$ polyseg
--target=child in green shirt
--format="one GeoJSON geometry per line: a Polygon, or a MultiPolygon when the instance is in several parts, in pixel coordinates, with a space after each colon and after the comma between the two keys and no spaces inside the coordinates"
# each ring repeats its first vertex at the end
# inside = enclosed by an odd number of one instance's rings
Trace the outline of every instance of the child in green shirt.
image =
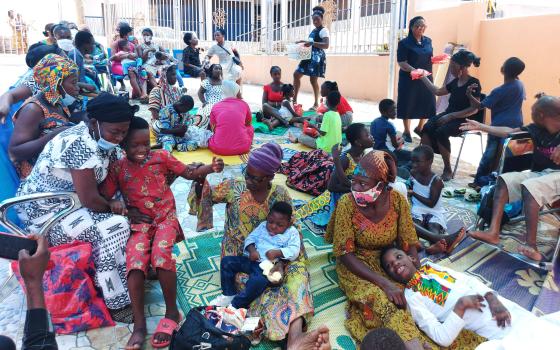
{"type": "Polygon", "coordinates": [[[325,113],[324,113],[320,127],[310,124],[309,127],[317,130],[318,137],[313,137],[302,133],[298,138],[290,134],[288,136],[291,142],[295,143],[299,142],[311,148],[324,150],[325,152],[330,153],[333,146],[342,142],[342,124],[340,116],[337,111],[337,107],[340,102],[341,94],[337,91],[331,91],[327,96],[326,100],[329,110],[325,113]]]}

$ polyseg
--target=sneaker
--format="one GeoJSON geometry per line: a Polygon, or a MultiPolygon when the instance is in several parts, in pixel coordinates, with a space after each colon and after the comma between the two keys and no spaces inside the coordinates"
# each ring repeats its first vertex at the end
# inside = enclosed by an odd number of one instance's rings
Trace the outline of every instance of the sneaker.
{"type": "Polygon", "coordinates": [[[235,296],[226,296],[222,294],[220,295],[211,301],[210,300],[209,305],[219,306],[224,307],[226,307],[230,305],[235,296]]]}

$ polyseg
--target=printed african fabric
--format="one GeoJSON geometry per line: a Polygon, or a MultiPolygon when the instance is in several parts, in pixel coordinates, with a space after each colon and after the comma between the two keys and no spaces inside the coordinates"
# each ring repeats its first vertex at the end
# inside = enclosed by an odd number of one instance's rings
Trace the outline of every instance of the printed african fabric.
{"type": "MultiPolygon", "coordinates": [[[[70,126],[74,125],[69,121],[70,113],[67,107],[57,106],[52,106],[46,100],[43,93],[39,93],[29,98],[28,98],[14,115],[13,120],[15,124],[19,115],[19,111],[26,105],[32,103],[38,106],[43,111],[43,119],[40,121],[38,126],[39,132],[38,138],[45,135],[59,127],[70,126]]],[[[22,161],[13,161],[14,165],[18,174],[23,181],[30,173],[38,157],[34,157],[30,159],[22,161]]]]}
{"type": "MultiPolygon", "coordinates": [[[[92,243],[92,254],[96,270],[95,281],[96,285],[101,288],[106,305],[111,309],[118,309],[130,304],[126,280],[125,248],[130,232],[128,221],[125,217],[109,213],[99,213],[86,208],[81,208],[66,216],[51,228],[48,235],[49,245],[54,246],[79,241],[92,243]]],[[[73,193],[75,189],[70,170],[92,169],[97,183],[101,183],[107,175],[110,162],[116,160],[116,151],[107,152],[99,148],[89,133],[89,129],[85,123],[81,123],[64,131],[48,142],[28,177],[21,183],[16,196],[38,193],[67,191],[73,193]]],[[[30,232],[36,232],[55,213],[67,207],[69,203],[63,199],[48,199],[21,205],[18,209],[18,214],[25,228],[30,232]]]]}
{"type": "MultiPolygon", "coordinates": [[[[203,188],[201,197],[197,198],[194,185],[189,196],[189,203],[192,215],[197,214],[199,222],[198,230],[212,228],[212,205],[218,203],[226,203],[226,215],[221,256],[239,256],[243,255],[244,240],[259,224],[265,220],[271,206],[278,201],[292,202],[287,190],[283,187],[272,184],[268,197],[263,203],[257,202],[247,188],[244,179],[229,179],[215,186],[211,186],[206,182],[203,188]]],[[[302,317],[309,321],[314,312],[309,273],[307,269],[308,261],[303,245],[298,259],[288,265],[285,281],[283,285],[273,288],[269,288],[250,305],[249,316],[261,316],[264,320],[266,337],[271,340],[281,340],[286,338],[290,323],[297,318],[302,317]]]]}

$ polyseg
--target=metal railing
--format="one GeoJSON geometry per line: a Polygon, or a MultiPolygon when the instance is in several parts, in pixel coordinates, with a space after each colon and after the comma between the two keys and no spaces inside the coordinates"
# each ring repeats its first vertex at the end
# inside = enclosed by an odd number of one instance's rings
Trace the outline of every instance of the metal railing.
{"type": "Polygon", "coordinates": [[[105,26],[104,17],[102,16],[84,16],[85,24],[90,30],[93,35],[98,36],[105,36],[105,30],[106,30],[105,26]]]}
{"type": "Polygon", "coordinates": [[[185,31],[196,32],[203,46],[212,42],[214,30],[222,27],[226,32],[226,38],[234,44],[242,54],[264,53],[269,54],[285,54],[286,43],[306,39],[313,28],[311,16],[313,6],[322,5],[326,8],[325,21],[330,31],[330,43],[329,54],[375,54],[387,52],[391,20],[390,16],[391,0],[329,0],[325,1],[311,0],[110,0],[103,3],[103,21],[91,16],[86,20],[95,33],[102,32],[98,28],[102,26],[110,42],[114,33],[114,29],[119,21],[126,20],[135,28],[135,34],[139,36],[142,28],[149,27],[154,31],[154,41],[167,48],[184,48],[182,38],[185,31]]]}

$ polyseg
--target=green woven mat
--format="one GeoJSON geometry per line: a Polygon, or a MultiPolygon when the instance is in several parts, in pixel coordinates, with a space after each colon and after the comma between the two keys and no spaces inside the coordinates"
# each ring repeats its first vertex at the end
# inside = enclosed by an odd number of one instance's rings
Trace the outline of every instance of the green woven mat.
{"type": "MultiPolygon", "coordinates": [[[[315,315],[308,329],[314,329],[325,323],[330,329],[330,337],[333,349],[353,350],[357,347],[344,326],[345,314],[345,298],[342,292],[338,287],[338,280],[335,269],[335,260],[332,254],[332,246],[325,243],[322,237],[318,236],[303,228],[304,243],[309,257],[309,269],[311,276],[311,286],[314,299],[315,315]]],[[[178,298],[179,304],[183,312],[187,313],[191,307],[204,305],[221,293],[219,273],[220,257],[220,249],[222,233],[210,232],[177,244],[174,251],[177,263],[177,276],[178,298]]],[[[280,344],[264,340],[255,349],[263,350],[276,349],[280,344]]]]}
{"type": "MultiPolygon", "coordinates": [[[[259,133],[275,135],[279,136],[283,136],[289,128],[281,126],[279,126],[270,131],[267,125],[263,123],[256,120],[256,113],[252,113],[252,124],[254,128],[255,132],[259,133]]],[[[313,111],[306,111],[302,113],[304,117],[309,117],[317,114],[313,111]]]]}

